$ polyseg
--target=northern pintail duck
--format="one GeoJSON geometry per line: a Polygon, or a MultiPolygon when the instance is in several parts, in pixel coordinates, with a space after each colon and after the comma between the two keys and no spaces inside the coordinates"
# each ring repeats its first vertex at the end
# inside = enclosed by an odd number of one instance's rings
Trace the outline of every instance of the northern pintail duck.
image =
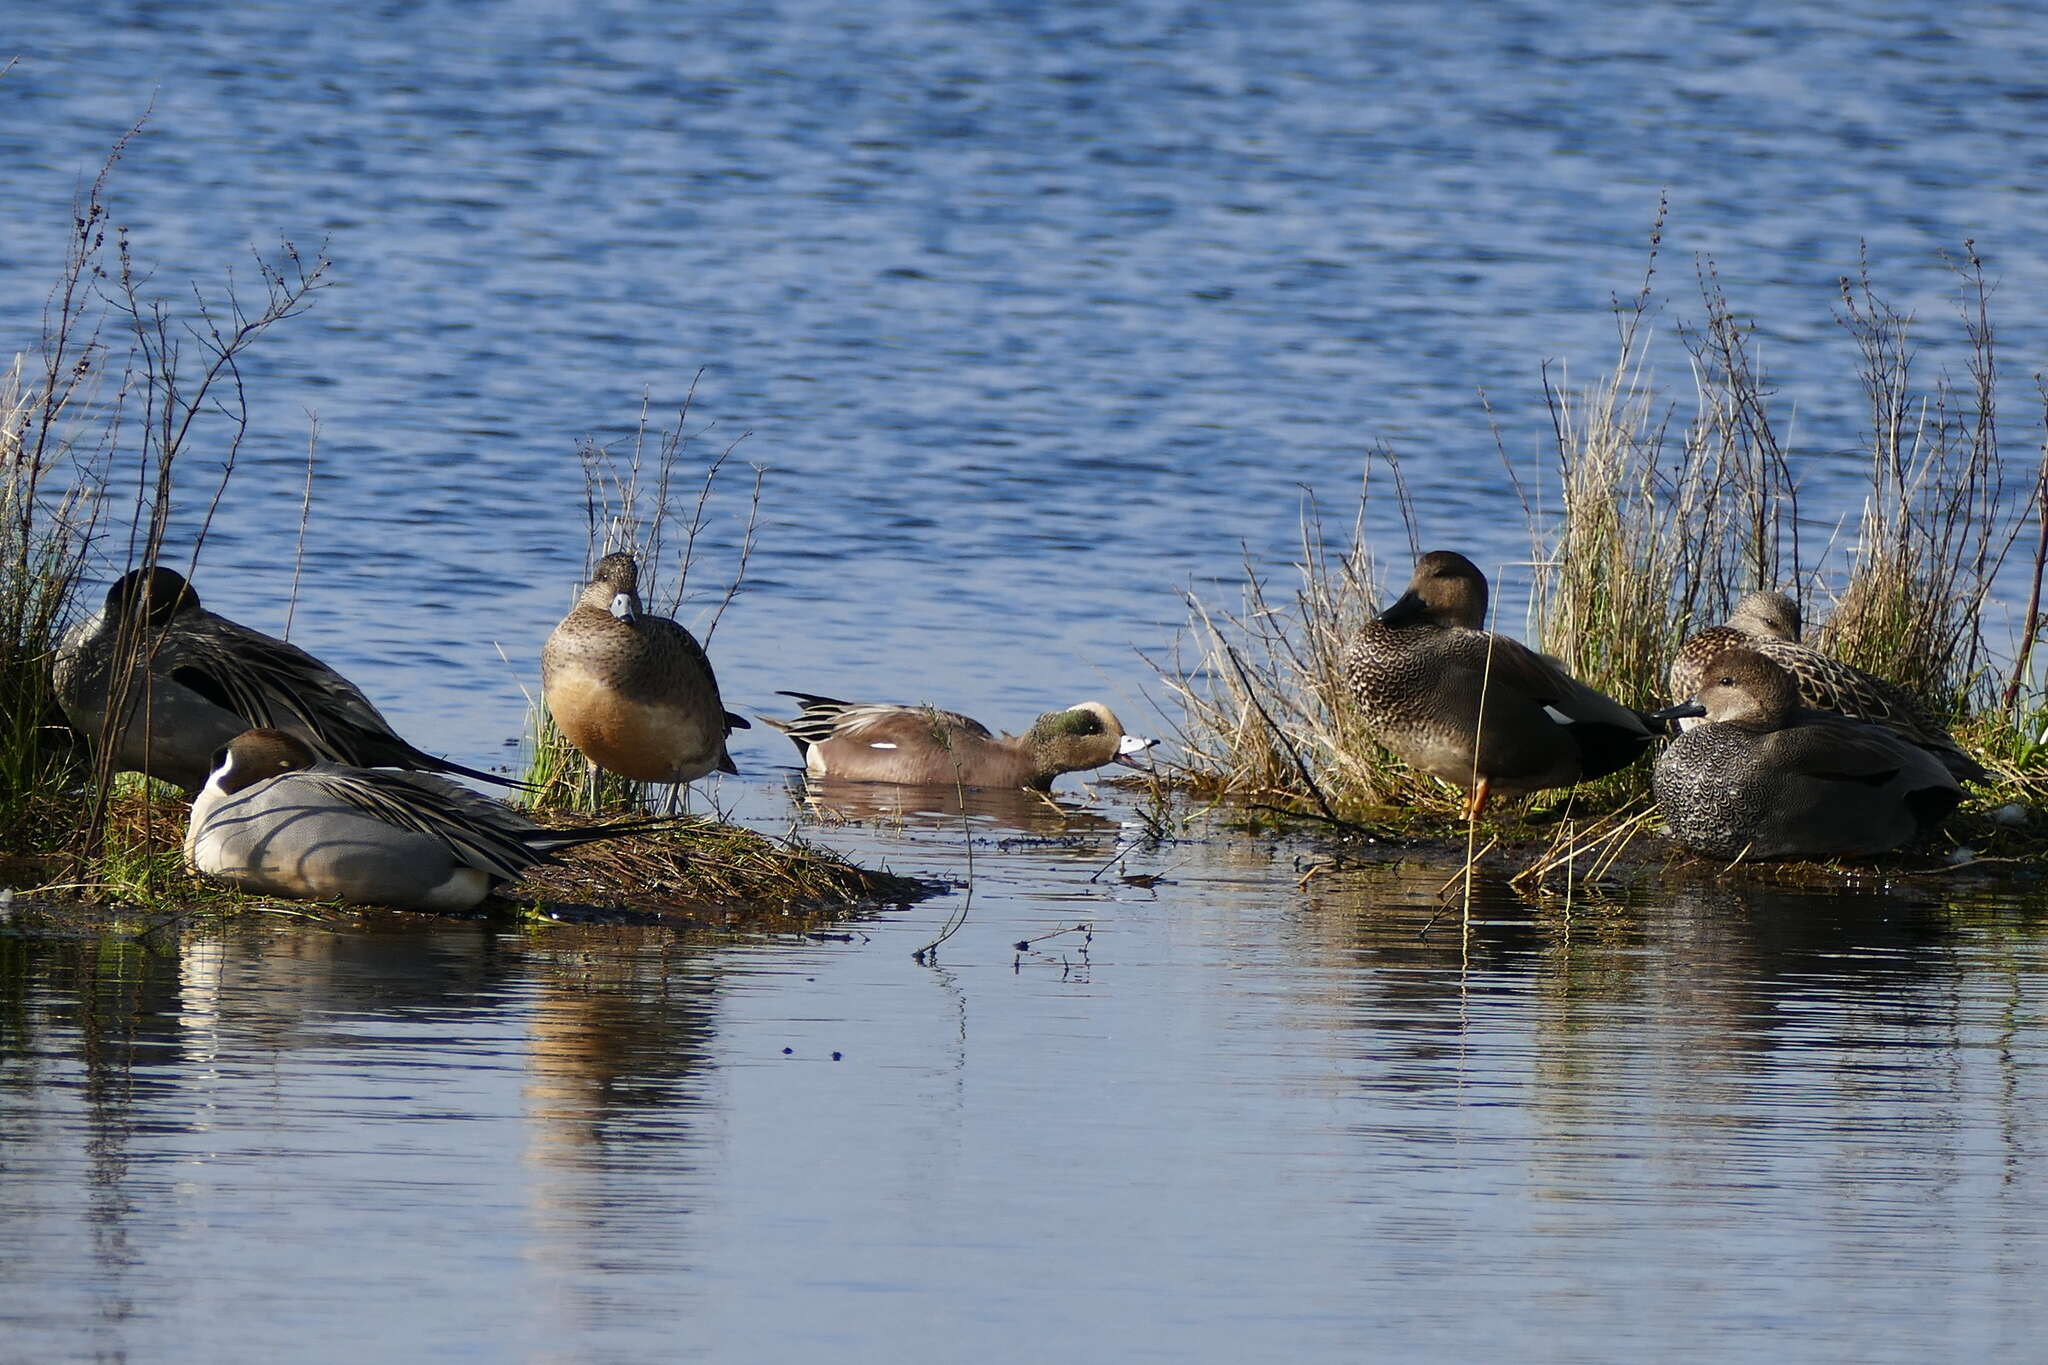
{"type": "MultiPolygon", "coordinates": [[[[1725,625],[1700,631],[1685,641],[1668,669],[1669,694],[1675,703],[1697,695],[1707,665],[1728,647],[1747,647],[1766,657],[1792,676],[1801,705],[1838,713],[1882,725],[1933,754],[1960,781],[1986,782],[1991,774],[1961,748],[1945,727],[1903,688],[1799,642],[1801,618],[1797,604],[1780,592],[1753,592],[1740,600],[1725,625]]],[[[1680,722],[1685,729],[1702,722],[1692,719],[1680,722]]]]}
{"type": "Polygon", "coordinates": [[[252,729],[234,738],[219,752],[212,771],[193,804],[183,851],[194,870],[263,894],[434,911],[458,911],[474,907],[490,892],[567,848],[644,829],[649,822],[555,830],[540,827],[512,808],[433,774],[353,767],[321,759],[296,735],[273,729],[252,729]]]}
{"type": "Polygon", "coordinates": [[[1414,767],[1467,791],[1466,817],[1480,814],[1492,795],[1520,795],[1603,776],[1632,763],[1649,745],[1653,732],[1641,714],[1571,677],[1560,662],[1508,637],[1483,630],[1488,592],[1485,576],[1463,555],[1441,550],[1422,555],[1404,595],[1364,626],[1345,653],[1345,675],[1362,717],[1374,740],[1414,767]]]}
{"type": "Polygon", "coordinates": [[[1961,787],[1937,755],[1882,725],[1826,710],[1803,707],[1796,679],[1761,650],[1738,644],[1723,650],[1702,666],[1699,688],[1689,700],[1656,715],[1668,719],[1705,717],[1706,723],[1687,730],[1667,746],[1654,766],[1653,789],[1673,839],[1698,852],[1725,858],[1784,859],[1871,855],[1931,833],[1961,800],[1961,787]]]}
{"type": "Polygon", "coordinates": [[[788,735],[803,755],[809,776],[854,781],[1047,790],[1059,774],[1089,770],[1114,762],[1140,767],[1135,756],[1157,742],[1125,733],[1115,715],[1101,702],[1088,702],[1040,716],[1023,735],[997,735],[971,717],[928,707],[849,702],[798,692],[782,692],[802,703],[797,718],[786,721],[763,716],[765,722],[788,735]]]}
{"type": "Polygon", "coordinates": [[[516,782],[427,754],[400,737],[358,688],[305,650],[204,609],[191,585],[176,571],[158,567],[129,572],[111,585],[100,611],[72,625],[59,644],[53,666],[56,695],[69,722],[97,745],[110,728],[119,729],[112,760],[116,771],[141,771],[194,792],[206,782],[214,753],[245,730],[266,726],[296,735],[323,758],[366,767],[398,767],[459,775],[506,786],[516,782]],[[109,726],[110,697],[126,692],[126,719],[117,727],[109,726]],[[134,662],[125,688],[116,677],[124,657],[134,662]]]}
{"type": "Polygon", "coordinates": [[[543,692],[556,725],[593,763],[629,779],[659,783],[685,783],[712,772],[737,773],[726,747],[731,730],[750,728],[747,720],[724,710],[714,673],[705,651],[689,631],[671,619],[645,613],[637,588],[637,562],[631,554],[611,553],[600,560],[574,608],[553,631],[541,652],[543,692]]]}

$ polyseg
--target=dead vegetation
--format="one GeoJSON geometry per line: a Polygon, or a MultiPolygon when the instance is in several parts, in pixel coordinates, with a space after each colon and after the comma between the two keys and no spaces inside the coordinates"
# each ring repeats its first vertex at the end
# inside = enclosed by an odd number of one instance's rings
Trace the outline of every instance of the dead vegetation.
{"type": "MultiPolygon", "coordinates": [[[[2032,562],[2009,566],[2030,601],[2018,640],[1996,641],[1988,625],[1992,584],[2016,541],[2039,526],[2048,480],[2048,424],[2041,465],[2019,489],[2007,478],[1997,437],[1995,346],[1984,263],[1971,245],[1950,267],[1957,288],[1961,381],[1944,369],[1923,385],[1915,369],[1919,324],[1884,301],[1865,268],[1842,284],[1836,319],[1851,344],[1869,423],[1863,437],[1868,486],[1861,512],[1814,547],[1799,495],[1808,456],[1781,440],[1773,389],[1757,356],[1754,325],[1730,306],[1710,263],[1696,274],[1703,320],[1680,328],[1693,379],[1688,418],[1654,383],[1645,360],[1655,303],[1656,239],[1639,292],[1617,303],[1616,357],[1593,383],[1575,388],[1543,373],[1554,438],[1546,470],[1521,473],[1506,458],[1530,528],[1529,625],[1517,633],[1611,696],[1646,710],[1664,705],[1665,665],[1688,634],[1723,619],[1733,599],[1759,586],[1794,590],[1824,622],[1807,636],[1828,651],[1908,687],[1996,772],[2000,781],[1949,824],[1971,846],[2006,846],[2025,833],[2000,806],[2037,800],[2048,781],[2048,694],[2035,662],[2048,531],[2031,537],[2032,562]]],[[[1187,593],[1188,625],[1157,667],[1184,757],[1177,774],[1187,788],[1236,800],[1250,819],[1301,817],[1319,825],[1354,823],[1380,834],[1421,838],[1455,824],[1460,802],[1450,789],[1413,773],[1363,734],[1342,675],[1344,648],[1361,623],[1392,599],[1417,549],[1416,522],[1392,451],[1371,456],[1347,537],[1334,544],[1313,496],[1305,503],[1295,581],[1282,588],[1247,561],[1237,604],[1187,593]],[[1365,527],[1390,498],[1408,540],[1375,553],[1365,527]]],[[[1567,797],[1577,817],[1620,821],[1647,794],[1649,764],[1639,764],[1567,797]]],[[[1527,831],[1512,843],[1544,845],[1548,831],[1527,831]]]]}

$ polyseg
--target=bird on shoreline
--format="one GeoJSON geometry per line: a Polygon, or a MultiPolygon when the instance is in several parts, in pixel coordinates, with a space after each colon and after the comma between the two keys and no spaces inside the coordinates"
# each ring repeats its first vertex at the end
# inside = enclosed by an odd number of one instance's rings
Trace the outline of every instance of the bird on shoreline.
{"type": "MultiPolygon", "coordinates": [[[[1668,669],[1669,694],[1676,703],[1697,694],[1707,665],[1726,648],[1747,647],[1771,660],[1791,676],[1802,705],[1818,710],[1831,711],[1884,726],[1935,756],[1958,781],[1989,782],[1991,774],[1962,748],[1943,725],[1905,689],[1799,642],[1802,620],[1797,604],[1783,593],[1764,591],[1750,593],[1738,602],[1725,625],[1703,630],[1686,639],[1668,669]]],[[[1699,725],[1696,719],[1681,720],[1681,729],[1699,725]]]]}
{"type": "Polygon", "coordinates": [[[1802,704],[1797,679],[1761,650],[1738,644],[1724,649],[1701,665],[1698,689],[1689,700],[1654,714],[1661,719],[1705,719],[1666,745],[1653,770],[1653,790],[1673,839],[1692,850],[1718,857],[1768,859],[1861,856],[1886,851],[1932,833],[1963,797],[1959,782],[1937,755],[1885,725],[1802,704]]]}
{"type": "Polygon", "coordinates": [[[764,722],[789,736],[803,755],[809,776],[851,781],[1048,790],[1056,776],[1118,763],[1140,768],[1134,757],[1157,742],[1125,733],[1115,715],[1101,702],[1088,702],[1040,716],[1023,735],[999,735],[969,716],[928,707],[848,702],[801,692],[780,692],[801,702],[798,716],[788,721],[762,716],[764,722]]]}
{"type": "Polygon", "coordinates": [[[544,829],[509,806],[436,775],[389,769],[365,769],[321,759],[298,735],[257,727],[237,736],[220,750],[193,805],[183,850],[192,869],[256,893],[441,912],[470,909],[499,887],[571,847],[660,827],[659,820],[568,829],[544,829]]]}
{"type": "Polygon", "coordinates": [[[543,696],[556,725],[595,765],[635,781],[671,784],[688,782],[714,771],[732,774],[738,772],[727,751],[727,737],[732,730],[751,728],[747,720],[724,709],[711,663],[699,642],[674,620],[645,612],[639,595],[637,560],[629,553],[612,553],[600,559],[574,607],[549,636],[541,655],[543,696]]]}
{"type": "Polygon", "coordinates": [[[1466,819],[1481,814],[1491,797],[1521,795],[1602,776],[1633,763],[1649,746],[1654,732],[1643,715],[1570,676],[1560,662],[1503,635],[1483,630],[1489,589],[1484,575],[1462,554],[1441,550],[1422,555],[1404,594],[1362,629],[1346,650],[1344,666],[1349,689],[1374,740],[1414,767],[1467,791],[1466,819]]]}
{"type": "Polygon", "coordinates": [[[393,767],[456,775],[504,786],[520,783],[427,754],[400,737],[361,690],[310,653],[205,609],[189,581],[161,566],[127,572],[109,588],[102,609],[68,629],[55,652],[53,671],[57,699],[71,725],[96,745],[115,729],[113,770],[143,772],[194,793],[207,781],[212,755],[236,736],[253,728],[273,728],[295,735],[322,758],[365,767],[393,767]],[[110,724],[108,713],[116,695],[126,692],[123,720],[110,724]]]}

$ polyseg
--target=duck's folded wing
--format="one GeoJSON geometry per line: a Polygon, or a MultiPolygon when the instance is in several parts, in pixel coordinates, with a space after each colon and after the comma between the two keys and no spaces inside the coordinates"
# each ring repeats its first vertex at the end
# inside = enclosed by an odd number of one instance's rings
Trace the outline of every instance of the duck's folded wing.
{"type": "Polygon", "coordinates": [[[836,738],[872,743],[908,732],[942,736],[953,732],[981,739],[994,738],[988,727],[965,715],[929,707],[876,703],[851,703],[814,694],[786,691],[777,694],[793,697],[802,704],[797,719],[777,726],[808,745],[836,738]]]}
{"type": "Polygon", "coordinates": [[[834,725],[834,737],[858,743],[936,741],[942,745],[955,735],[985,740],[994,738],[987,727],[967,716],[930,707],[877,704],[865,704],[847,708],[839,713],[834,725]]]}
{"type": "Polygon", "coordinates": [[[1761,650],[1793,676],[1803,701],[1809,706],[1896,725],[1904,731],[1944,733],[1924,708],[1900,687],[1842,661],[1805,646],[1776,643],[1761,650]]]}
{"type": "Polygon", "coordinates": [[[1902,778],[1917,786],[1959,789],[1954,777],[1936,755],[1906,740],[1885,727],[1826,711],[1802,710],[1794,713],[1795,722],[1764,737],[1764,760],[1783,771],[1796,772],[1819,780],[1879,787],[1902,778]]]}
{"type": "MultiPolygon", "coordinates": [[[[644,627],[659,635],[685,662],[685,667],[700,672],[711,697],[719,697],[719,691],[714,669],[706,652],[694,636],[685,628],[671,619],[659,617],[643,618],[644,627]]],[[[726,732],[752,728],[748,719],[721,708],[726,732]]]]}
{"type": "Polygon", "coordinates": [[[384,824],[429,836],[446,845],[462,862],[502,880],[511,881],[546,856],[525,837],[536,828],[510,808],[430,775],[393,771],[327,768],[316,765],[294,775],[295,780],[316,784],[325,795],[384,824]]]}
{"type": "MultiPolygon", "coordinates": [[[[283,728],[331,738],[344,749],[353,750],[350,741],[359,735],[379,743],[402,743],[378,710],[357,687],[299,647],[218,618],[207,631],[180,634],[164,641],[154,667],[215,705],[248,719],[252,727],[283,728]]],[[[332,755],[345,761],[363,761],[363,755],[350,750],[332,755]]]]}
{"type": "Polygon", "coordinates": [[[1495,635],[1489,651],[1464,661],[1484,668],[1490,681],[1512,688],[1560,716],[1562,724],[1603,725],[1635,735],[1649,736],[1652,731],[1640,713],[1571,676],[1560,661],[1504,636],[1495,635]]]}
{"type": "Polygon", "coordinates": [[[1801,645],[1780,645],[1770,644],[1761,651],[1793,675],[1803,705],[1883,724],[1928,751],[1959,781],[1988,782],[1991,774],[1957,742],[1944,725],[1904,688],[1801,645]]]}
{"type": "Polygon", "coordinates": [[[717,689],[715,674],[707,653],[699,642],[686,628],[669,618],[651,616],[640,618],[641,627],[661,640],[664,648],[673,650],[689,668],[700,671],[714,693],[717,689]]]}

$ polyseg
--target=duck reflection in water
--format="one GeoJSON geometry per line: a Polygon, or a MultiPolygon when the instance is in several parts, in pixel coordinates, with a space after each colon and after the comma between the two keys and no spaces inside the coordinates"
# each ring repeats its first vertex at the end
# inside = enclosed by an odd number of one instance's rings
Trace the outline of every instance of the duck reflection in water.
{"type": "Polygon", "coordinates": [[[959,832],[963,819],[978,827],[997,827],[1045,838],[1117,834],[1120,823],[1072,803],[1027,789],[963,788],[947,784],[880,784],[796,775],[787,784],[791,798],[826,823],[858,823],[959,832]]]}

